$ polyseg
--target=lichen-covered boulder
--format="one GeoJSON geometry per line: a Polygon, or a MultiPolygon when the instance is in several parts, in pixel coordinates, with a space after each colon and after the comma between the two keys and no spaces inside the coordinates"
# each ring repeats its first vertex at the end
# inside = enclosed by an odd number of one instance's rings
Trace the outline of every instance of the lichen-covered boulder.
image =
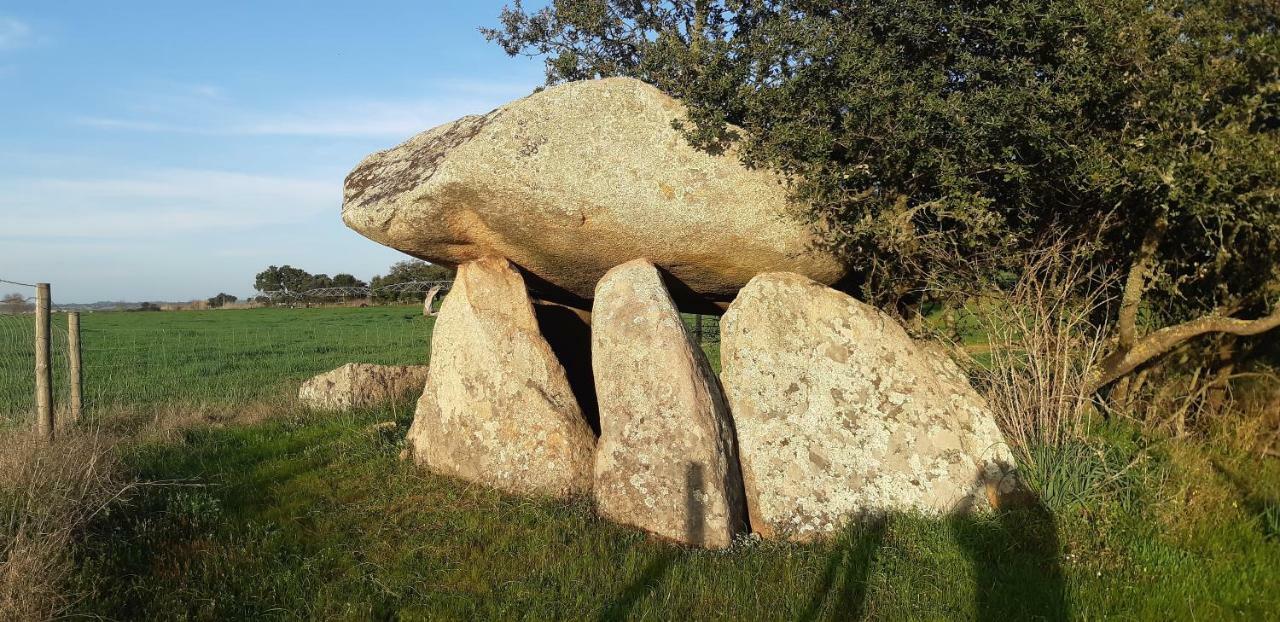
{"type": "Polygon", "coordinates": [[[566,373],[542,335],[520,273],[504,259],[489,257],[460,265],[454,285],[443,301],[432,335],[432,358],[426,386],[407,437],[413,460],[435,472],[489,485],[509,492],[559,497],[589,493],[595,440],[566,377],[566,373]]]}
{"type": "Polygon", "coordinates": [[[506,257],[528,272],[530,288],[541,298],[587,309],[597,281],[612,267],[642,256],[670,272],[689,289],[673,292],[679,302],[708,300],[726,302],[755,274],[776,269],[801,273],[828,284],[837,281],[847,270],[832,255],[813,249],[811,231],[794,217],[784,186],[774,172],[744,167],[734,153],[715,155],[693,148],[671,122],[685,118],[685,107],[653,87],[635,79],[615,78],[557,85],[479,116],[469,116],[416,135],[402,145],[367,156],[345,179],[342,218],[348,226],[372,240],[435,263],[455,265],[487,255],[506,257]]]}
{"type": "Polygon", "coordinates": [[[722,379],[735,424],[752,529],[765,537],[806,540],[836,531],[853,518],[893,511],[919,511],[938,515],[986,505],[990,494],[1013,490],[1013,459],[991,412],[950,360],[925,350],[896,321],[870,306],[797,274],[771,273],[757,276],[743,289],[722,320],[722,379]]]}
{"type": "Polygon", "coordinates": [[[678,542],[711,548],[726,548],[745,527],[745,515],[732,424],[718,383],[700,347],[690,337],[657,269],[646,260],[636,260],[610,270],[597,286],[592,317],[592,354],[601,430],[595,462],[594,496],[599,513],[616,522],[632,525],[678,542]]]}
{"type": "Polygon", "coordinates": [[[298,399],[304,405],[317,410],[341,411],[359,408],[373,407],[403,399],[416,399],[423,389],[428,371],[428,366],[396,366],[354,363],[348,364],[306,380],[299,388],[298,399]]]}

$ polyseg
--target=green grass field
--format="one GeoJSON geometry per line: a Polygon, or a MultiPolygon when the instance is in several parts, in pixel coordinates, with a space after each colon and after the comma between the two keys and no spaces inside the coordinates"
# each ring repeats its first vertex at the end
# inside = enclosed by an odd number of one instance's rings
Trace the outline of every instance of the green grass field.
{"type": "MultiPolygon", "coordinates": [[[[436,318],[423,316],[417,305],[361,308],[343,307],[162,312],[94,312],[81,315],[86,409],[185,402],[230,405],[277,397],[295,390],[299,381],[349,362],[409,365],[428,363],[430,334],[436,318]]],[[[32,316],[0,316],[0,362],[0,415],[28,415],[34,404],[32,316]]],[[[65,399],[67,374],[65,316],[55,313],[53,342],[55,391],[58,401],[65,399]]],[[[713,365],[718,369],[718,343],[703,344],[713,365]]]]}
{"type": "MultiPolygon", "coordinates": [[[[433,317],[424,317],[416,305],[360,308],[262,309],[170,312],[102,312],[82,314],[85,406],[90,413],[114,406],[143,406],[177,402],[231,405],[272,398],[294,391],[300,380],[351,361],[388,364],[426,364],[433,317]]],[[[0,397],[6,398],[9,414],[29,414],[33,403],[33,379],[32,316],[0,316],[0,324],[9,328],[7,339],[0,339],[0,347],[8,350],[0,375],[0,397]]],[[[54,314],[54,373],[57,399],[66,397],[65,318],[60,314],[54,314]]]]}
{"type": "Polygon", "coordinates": [[[181,400],[233,403],[275,396],[281,389],[294,390],[298,381],[351,361],[387,364],[422,364],[427,362],[429,337],[435,318],[423,316],[418,307],[275,309],[142,313],[95,313],[82,317],[87,399],[90,405],[154,403],[181,400]]]}
{"type": "Polygon", "coordinates": [[[85,318],[87,364],[116,369],[119,375],[88,380],[98,403],[246,405],[267,399],[274,416],[253,424],[192,427],[166,439],[134,442],[122,449],[130,476],[145,483],[91,523],[75,553],[74,589],[84,595],[70,615],[111,619],[796,619],[1263,619],[1280,614],[1280,466],[1202,442],[1149,440],[1119,422],[1098,428],[1094,445],[1037,454],[1036,464],[1024,465],[1029,481],[1043,493],[1041,505],[984,516],[939,520],[906,515],[852,528],[832,542],[796,546],[747,540],[725,552],[704,552],[673,546],[597,519],[586,500],[567,503],[516,498],[422,472],[397,459],[412,415],[410,405],[343,415],[310,414],[284,399],[300,379],[348,361],[424,363],[431,320],[404,306],[393,308],[94,314],[85,318]]]}

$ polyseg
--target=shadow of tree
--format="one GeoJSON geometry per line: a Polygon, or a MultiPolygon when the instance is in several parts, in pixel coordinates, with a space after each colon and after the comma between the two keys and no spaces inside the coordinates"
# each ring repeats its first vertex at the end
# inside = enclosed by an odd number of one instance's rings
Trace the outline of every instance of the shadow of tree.
{"type": "Polygon", "coordinates": [[[658,587],[663,577],[670,568],[677,556],[677,551],[669,550],[650,562],[629,586],[601,613],[599,620],[604,621],[623,620],[638,601],[658,587]]]}
{"type": "MultiPolygon", "coordinates": [[[[1024,491],[1013,506],[989,513],[967,513],[948,518],[945,523],[971,563],[975,582],[975,620],[1036,620],[1059,621],[1069,619],[1064,577],[1060,563],[1061,545],[1053,512],[1024,491]]],[[[810,621],[824,617],[843,620],[861,619],[866,613],[871,572],[893,515],[869,516],[846,532],[831,553],[807,607],[796,619],[810,621]]],[[[650,562],[602,613],[599,620],[623,620],[640,600],[658,588],[681,552],[671,548],[650,562]]],[[[687,470],[686,530],[689,543],[701,543],[702,530],[700,494],[704,486],[702,465],[690,464],[687,470]]]]}
{"type": "Polygon", "coordinates": [[[1271,541],[1280,539],[1280,500],[1266,497],[1255,490],[1238,474],[1229,469],[1217,459],[1211,461],[1212,468],[1230,485],[1245,508],[1254,518],[1259,530],[1264,538],[1271,541]]]}

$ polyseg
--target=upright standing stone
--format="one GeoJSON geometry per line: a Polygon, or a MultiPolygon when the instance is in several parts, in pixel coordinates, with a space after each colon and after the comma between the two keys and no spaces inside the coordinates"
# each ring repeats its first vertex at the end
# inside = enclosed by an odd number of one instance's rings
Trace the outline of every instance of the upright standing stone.
{"type": "Polygon", "coordinates": [[[752,278],[722,319],[722,378],[737,430],[751,527],[765,537],[805,540],[840,529],[852,517],[898,510],[946,513],[986,503],[988,487],[1011,488],[1013,459],[990,411],[956,368],[926,352],[895,320],[853,298],[793,273],[769,273],[752,278]]]}
{"type": "Polygon", "coordinates": [[[434,315],[433,304],[435,299],[442,288],[441,286],[434,286],[429,290],[424,299],[423,308],[423,316],[430,316],[434,315]]]}
{"type": "Polygon", "coordinates": [[[444,300],[432,336],[432,355],[427,384],[408,435],[414,461],[437,472],[494,486],[507,491],[563,497],[590,491],[594,435],[584,419],[564,371],[540,331],[520,273],[505,259],[486,257],[460,266],[453,287],[444,300]]]}
{"type": "Polygon", "coordinates": [[[718,383],[698,345],[692,341],[657,269],[646,260],[636,260],[611,269],[597,285],[592,316],[592,354],[601,430],[595,464],[594,498],[601,513],[611,520],[636,526],[667,538],[709,548],[726,548],[744,527],[745,514],[732,424],[718,383]]]}

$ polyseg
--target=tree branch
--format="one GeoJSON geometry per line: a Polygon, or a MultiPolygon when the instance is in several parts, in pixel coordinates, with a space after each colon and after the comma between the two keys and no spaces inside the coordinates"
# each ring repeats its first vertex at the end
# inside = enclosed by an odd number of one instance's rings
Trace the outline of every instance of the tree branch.
{"type": "Polygon", "coordinates": [[[1118,350],[1102,361],[1100,374],[1093,387],[1091,392],[1103,388],[1147,362],[1168,352],[1189,339],[1208,333],[1223,333],[1241,336],[1257,335],[1280,327],[1280,301],[1270,314],[1253,320],[1216,316],[1206,316],[1180,324],[1160,329],[1143,338],[1127,350],[1118,350]]]}
{"type": "Polygon", "coordinates": [[[1148,278],[1154,266],[1156,251],[1168,225],[1165,215],[1161,213],[1146,231],[1136,256],[1130,268],[1123,291],[1117,322],[1118,339],[1117,352],[1125,352],[1132,348],[1136,342],[1136,319],[1148,278]]]}

